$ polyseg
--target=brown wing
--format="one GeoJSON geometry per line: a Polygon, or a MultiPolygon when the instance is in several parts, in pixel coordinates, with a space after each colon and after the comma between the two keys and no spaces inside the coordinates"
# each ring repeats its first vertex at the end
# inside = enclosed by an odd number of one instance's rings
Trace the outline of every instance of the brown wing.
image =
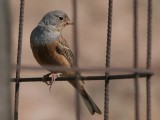
{"type": "Polygon", "coordinates": [[[75,65],[74,64],[74,57],[73,53],[65,39],[62,37],[60,39],[59,37],[58,43],[56,47],[57,52],[62,55],[67,59],[71,66],[75,65]]]}
{"type": "MultiPolygon", "coordinates": [[[[62,37],[58,40],[58,42],[56,48],[57,52],[62,55],[67,59],[70,64],[71,67],[73,67],[74,63],[74,59],[75,61],[73,53],[68,44],[66,40],[62,37]]],[[[82,74],[78,73],[79,76],[82,76],[80,75],[82,74]]],[[[74,72],[70,74],[75,74],[75,72],[74,72]]],[[[83,81],[82,81],[83,83],[85,82],[83,81]]]]}

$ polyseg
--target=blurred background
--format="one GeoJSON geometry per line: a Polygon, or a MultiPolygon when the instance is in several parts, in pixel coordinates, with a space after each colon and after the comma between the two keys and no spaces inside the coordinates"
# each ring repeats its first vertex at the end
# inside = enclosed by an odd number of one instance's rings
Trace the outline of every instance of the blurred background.
{"type": "MultiPolygon", "coordinates": [[[[34,82],[30,83],[21,83],[20,89],[19,110],[19,120],[75,120],[75,105],[74,88],[67,82],[56,82],[52,87],[52,92],[49,92],[49,87],[45,84],[41,82],[34,82]]],[[[105,67],[106,35],[107,37],[107,25],[108,1],[86,0],[82,0],[77,3],[78,9],[78,34],[79,56],[79,67],[105,67]]],[[[113,18],[112,39],[111,62],[111,67],[126,68],[133,68],[133,7],[132,0],[116,0],[113,4],[113,18]]],[[[22,65],[27,66],[27,65],[32,66],[39,67],[39,66],[33,56],[30,47],[30,35],[32,31],[37,25],[38,23],[47,12],[54,10],[61,10],[66,12],[71,19],[73,18],[72,13],[72,0],[35,0],[33,1],[29,0],[25,2],[24,25],[23,40],[22,65]]],[[[109,116],[111,120],[134,120],[134,80],[117,80],[115,81],[110,81],[110,87],[109,116]]],[[[153,32],[152,39],[153,37],[152,50],[152,70],[156,73],[152,78],[151,84],[152,99],[151,97],[152,105],[152,119],[154,120],[159,118],[160,108],[160,93],[159,95],[160,87],[160,62],[159,47],[160,43],[159,38],[160,25],[159,23],[160,19],[159,8],[160,0],[153,0],[153,32]]],[[[104,100],[104,81],[86,81],[86,85],[89,92],[93,99],[100,108],[102,112],[102,115],[91,115],[82,100],[81,101],[82,120],[103,120],[104,100]]],[[[138,15],[139,19],[138,27],[139,51],[139,68],[146,68],[146,58],[147,14],[147,0],[141,0],[139,3],[139,11],[138,15]]],[[[19,1],[10,0],[12,25],[12,64],[16,65],[16,57],[17,47],[19,16],[19,1]]],[[[144,78],[139,80],[140,86],[140,119],[142,120],[146,119],[146,83],[144,78]]],[[[21,73],[21,77],[41,77],[49,72],[45,70],[44,71],[22,70],[21,73]]],[[[72,31],[72,26],[68,26],[63,31],[64,38],[68,41],[69,45],[73,48],[72,31]]],[[[11,83],[12,89],[12,102],[14,102],[15,83],[11,83]]],[[[93,73],[83,73],[83,75],[103,75],[104,73],[95,72],[93,73]]],[[[15,69],[12,72],[12,77],[15,77],[15,69]]]]}

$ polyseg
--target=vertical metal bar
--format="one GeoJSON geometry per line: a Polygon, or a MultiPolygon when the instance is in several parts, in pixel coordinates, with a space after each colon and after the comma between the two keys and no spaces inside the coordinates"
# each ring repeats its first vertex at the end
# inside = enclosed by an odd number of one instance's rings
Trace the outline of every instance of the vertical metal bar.
{"type": "MultiPolygon", "coordinates": [[[[133,0],[133,32],[134,48],[134,62],[133,66],[135,70],[136,69],[138,68],[138,4],[137,0],[133,0]]],[[[139,120],[139,85],[138,80],[138,76],[137,74],[134,80],[135,92],[135,97],[134,95],[135,99],[135,120],[139,120]]]]}
{"type": "Polygon", "coordinates": [[[134,95],[135,99],[135,120],[139,120],[139,85],[138,78],[139,78],[137,74],[134,81],[135,91],[135,97],[134,95]]]}
{"type": "MultiPolygon", "coordinates": [[[[75,0],[72,1],[73,5],[73,18],[74,24],[73,31],[73,35],[74,49],[75,55],[74,53],[75,57],[75,67],[78,67],[78,49],[79,51],[78,46],[78,39],[77,34],[78,36],[77,31],[77,1],[75,0]]],[[[76,97],[75,95],[76,99],[76,106],[75,104],[76,108],[76,119],[79,120],[80,120],[80,97],[78,93],[79,92],[77,92],[76,93],[76,97]]],[[[78,79],[76,79],[77,81],[77,91],[80,91],[79,90],[79,88],[78,79]]],[[[77,70],[76,73],[78,72],[77,70]]]]}
{"type": "MultiPolygon", "coordinates": [[[[152,40],[152,0],[148,0],[147,15],[147,61],[146,65],[147,63],[146,67],[147,69],[151,69],[151,56],[152,40]]],[[[147,100],[147,112],[146,110],[147,116],[147,120],[151,120],[151,78],[149,75],[146,79],[146,90],[147,94],[146,92],[147,96],[146,94],[147,98],[146,98],[147,100]]]]}
{"type": "Polygon", "coordinates": [[[1,76],[0,85],[0,119],[3,120],[11,120],[11,110],[10,93],[10,79],[11,61],[11,53],[10,55],[11,49],[10,50],[11,40],[11,36],[10,29],[11,31],[10,18],[10,14],[8,0],[0,0],[0,78],[1,76]]]}
{"type": "MultiPolygon", "coordinates": [[[[107,31],[107,39],[106,54],[106,68],[109,68],[110,66],[110,62],[111,46],[111,41],[112,25],[112,7],[113,1],[111,0],[109,0],[108,7],[108,24],[107,28],[108,26],[107,31]]],[[[105,72],[106,77],[105,84],[105,95],[104,99],[105,97],[104,102],[104,120],[108,120],[109,118],[109,82],[108,75],[109,77],[109,72],[105,72]]]]}
{"type": "Polygon", "coordinates": [[[19,94],[20,82],[19,84],[20,74],[21,61],[22,51],[22,42],[23,38],[22,40],[23,34],[23,29],[24,13],[24,0],[20,0],[20,10],[19,25],[19,30],[18,41],[17,56],[17,63],[16,76],[16,80],[15,93],[15,97],[14,112],[14,120],[18,120],[18,115],[19,99],[19,94]]]}
{"type": "Polygon", "coordinates": [[[73,0],[73,19],[74,23],[73,30],[73,39],[74,45],[75,59],[75,66],[78,66],[78,49],[79,51],[78,44],[78,40],[77,27],[77,0],[73,0]]]}

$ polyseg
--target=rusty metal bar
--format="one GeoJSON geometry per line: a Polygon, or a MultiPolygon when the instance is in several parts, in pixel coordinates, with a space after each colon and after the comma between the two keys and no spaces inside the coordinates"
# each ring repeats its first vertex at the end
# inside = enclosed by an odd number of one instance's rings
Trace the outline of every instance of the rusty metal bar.
{"type": "MultiPolygon", "coordinates": [[[[108,23],[107,28],[108,26],[107,31],[107,38],[106,53],[106,68],[109,68],[110,66],[110,62],[111,46],[111,42],[112,26],[112,11],[113,1],[111,0],[109,0],[108,7],[108,23]]],[[[108,120],[109,118],[109,72],[105,72],[105,77],[106,75],[105,82],[105,88],[104,92],[105,90],[104,97],[104,120],[108,120]]]]}
{"type": "MultiPolygon", "coordinates": [[[[148,0],[147,15],[147,60],[146,67],[147,69],[151,69],[151,56],[152,40],[152,0],[148,0]]],[[[151,120],[151,78],[149,75],[146,79],[146,92],[147,96],[146,94],[147,98],[146,97],[147,101],[147,107],[146,111],[147,115],[146,113],[147,117],[146,115],[147,120],[151,120]]]]}
{"type": "MultiPolygon", "coordinates": [[[[71,68],[62,67],[56,66],[44,66],[47,68],[53,71],[53,72],[57,72],[72,71],[87,72],[118,72],[125,73],[123,72],[136,73],[152,73],[152,71],[147,69],[135,68],[137,69],[133,68],[114,68],[112,67],[108,68],[104,68],[100,67],[98,68],[99,67],[84,68],[86,67],[82,68],[77,67],[71,68]]],[[[26,70],[34,70],[38,71],[39,69],[39,71],[43,70],[43,71],[45,70],[41,67],[27,66],[22,65],[24,66],[21,66],[21,69],[26,70]]]]}
{"type": "MultiPolygon", "coordinates": [[[[74,53],[75,59],[75,66],[73,67],[78,67],[78,49],[79,51],[78,46],[78,38],[77,34],[78,36],[77,29],[77,0],[72,0],[73,14],[73,19],[74,23],[73,30],[73,39],[74,47],[74,51],[75,55],[74,53]]],[[[77,75],[79,74],[76,74],[77,85],[77,89],[75,97],[77,98],[75,98],[76,100],[75,104],[76,108],[76,119],[79,120],[80,120],[80,97],[77,91],[79,91],[79,86],[78,82],[79,78],[78,80],[77,75]]],[[[76,71],[76,73],[80,72],[78,71],[76,71]]]]}
{"type": "Polygon", "coordinates": [[[19,93],[20,85],[19,81],[20,77],[20,68],[21,64],[22,48],[22,42],[23,38],[22,40],[23,34],[23,29],[24,13],[24,0],[20,0],[20,9],[19,24],[19,28],[18,41],[17,56],[17,65],[16,74],[16,78],[15,93],[15,97],[14,112],[14,120],[18,120],[18,115],[19,99],[19,93]]]}
{"type": "Polygon", "coordinates": [[[11,120],[11,106],[10,89],[10,81],[11,63],[11,31],[10,16],[9,1],[7,0],[0,0],[0,79],[1,77],[0,84],[0,119],[3,120],[11,120]]]}
{"type": "MultiPolygon", "coordinates": [[[[134,48],[133,46],[134,50],[134,61],[133,65],[134,69],[137,69],[138,67],[138,2],[137,0],[133,0],[133,36],[134,48]]],[[[134,79],[135,93],[135,97],[134,95],[135,99],[135,120],[139,120],[139,84],[138,79],[139,77],[137,73],[134,79]]]]}
{"type": "MultiPolygon", "coordinates": [[[[109,80],[113,80],[126,79],[132,79],[136,77],[137,75],[138,74],[138,76],[142,78],[147,76],[151,76],[154,74],[150,73],[136,73],[137,74],[132,74],[116,75],[109,75],[108,78],[109,80]]],[[[107,77],[105,76],[82,76],[77,78],[80,80],[87,80],[85,81],[89,80],[87,81],[93,80],[106,80],[105,78],[107,77]]],[[[21,78],[20,77],[19,82],[40,82],[44,81],[42,79],[42,77],[37,77],[33,78],[21,78]]],[[[59,77],[55,80],[58,81],[67,81],[76,80],[76,77],[74,76],[72,77],[59,77]]],[[[12,82],[16,82],[16,78],[12,78],[11,81],[12,82]]],[[[51,81],[51,78],[46,78],[47,81],[51,81]]]]}

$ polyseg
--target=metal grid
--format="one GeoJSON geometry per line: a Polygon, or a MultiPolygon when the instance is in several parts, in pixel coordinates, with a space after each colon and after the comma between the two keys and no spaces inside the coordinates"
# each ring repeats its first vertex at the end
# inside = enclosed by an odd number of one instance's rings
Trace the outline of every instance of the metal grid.
{"type": "MultiPolygon", "coordinates": [[[[77,77],[79,76],[71,77],[60,77],[56,79],[56,81],[75,80],[105,80],[105,84],[104,105],[104,120],[108,120],[109,118],[109,81],[112,80],[118,80],[123,79],[134,78],[135,80],[135,120],[139,120],[139,88],[138,81],[140,77],[146,77],[146,81],[147,107],[146,112],[147,116],[147,120],[151,120],[151,98],[150,83],[151,77],[153,74],[151,70],[150,71],[151,65],[151,45],[152,41],[151,37],[152,29],[152,0],[148,0],[148,8],[147,29],[147,55],[146,60],[147,58],[146,69],[144,70],[138,69],[138,33],[137,29],[138,25],[138,4],[137,0],[133,0],[133,12],[134,10],[133,17],[133,31],[134,58],[133,69],[123,69],[111,68],[110,66],[111,44],[112,22],[112,12],[113,0],[109,0],[108,3],[108,21],[107,36],[106,57],[106,69],[100,69],[96,68],[90,69],[80,69],[78,66],[78,47],[77,40],[78,42],[77,23],[77,2],[76,0],[72,0],[73,6],[73,19],[75,23],[75,25],[73,29],[74,49],[75,53],[75,67],[67,70],[71,70],[79,72],[80,71],[88,71],[92,72],[97,71],[104,71],[106,75],[102,76],[87,76],[77,77]],[[116,71],[131,72],[131,74],[117,75],[112,75],[108,74],[112,71],[116,71]]],[[[25,82],[42,81],[42,78],[21,78],[20,76],[20,72],[21,68],[23,68],[21,65],[22,41],[23,30],[24,8],[24,0],[20,0],[20,7],[19,28],[18,44],[17,55],[17,61],[16,78],[12,78],[12,82],[16,82],[15,93],[15,97],[14,116],[14,120],[18,120],[18,112],[19,98],[20,86],[20,82],[25,82]]],[[[80,95],[76,94],[76,116],[77,120],[80,120],[80,113],[79,96],[80,95]]],[[[50,66],[53,70],[54,71],[64,71],[67,69],[65,68],[52,68],[52,66],[50,66]]],[[[34,67],[24,67],[24,68],[29,69],[34,69],[34,67]]],[[[46,79],[50,81],[51,78],[46,79]]]]}

